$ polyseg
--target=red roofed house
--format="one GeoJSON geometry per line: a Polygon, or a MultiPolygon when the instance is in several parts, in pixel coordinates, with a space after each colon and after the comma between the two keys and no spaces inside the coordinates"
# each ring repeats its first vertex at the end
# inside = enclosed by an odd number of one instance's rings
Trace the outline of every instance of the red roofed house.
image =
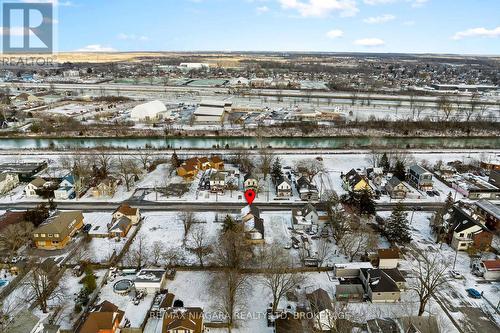
{"type": "Polygon", "coordinates": [[[123,311],[119,310],[117,306],[107,301],[105,301],[98,305],[96,311],[90,312],[82,327],[79,332],[82,333],[114,333],[119,331],[119,325],[122,320],[124,315],[123,311]]]}
{"type": "Polygon", "coordinates": [[[487,280],[489,280],[500,281],[500,259],[496,259],[492,260],[483,260],[480,265],[484,267],[484,275],[483,277],[487,280]]]}
{"type": "Polygon", "coordinates": [[[141,216],[140,215],[140,210],[137,208],[132,208],[130,205],[126,204],[122,204],[114,211],[113,216],[113,220],[118,220],[124,216],[131,220],[133,225],[137,225],[139,221],[141,216]]]}

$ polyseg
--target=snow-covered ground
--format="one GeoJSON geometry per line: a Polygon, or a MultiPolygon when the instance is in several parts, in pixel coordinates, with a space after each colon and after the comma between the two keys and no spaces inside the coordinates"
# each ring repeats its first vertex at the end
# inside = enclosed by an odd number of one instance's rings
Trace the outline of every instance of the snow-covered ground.
{"type": "MultiPolygon", "coordinates": [[[[438,292],[438,296],[456,320],[465,326],[470,328],[470,321],[473,320],[467,313],[467,308],[476,308],[480,310],[490,318],[483,318],[487,322],[491,317],[500,326],[500,316],[490,304],[484,299],[474,299],[468,296],[466,289],[472,288],[484,293],[482,298],[486,298],[491,304],[496,305],[500,302],[500,282],[487,281],[480,277],[473,275],[470,268],[471,260],[467,252],[461,251],[458,253],[446,244],[436,244],[436,237],[432,232],[429,223],[432,213],[426,212],[408,212],[408,217],[411,221],[412,237],[413,237],[412,246],[421,251],[428,251],[432,253],[436,253],[441,257],[443,262],[449,265],[449,270],[453,270],[453,264],[455,263],[454,269],[464,276],[464,279],[450,279],[444,288],[440,288],[438,292]]],[[[406,255],[406,261],[401,262],[402,269],[411,270],[415,264],[414,259],[411,255],[406,255]]],[[[483,259],[492,259],[496,256],[491,253],[482,253],[483,259]]],[[[383,217],[388,217],[391,212],[380,212],[379,215],[383,217]]]]}
{"type": "MultiPolygon", "coordinates": [[[[242,194],[242,179],[240,179],[240,191],[236,190],[232,192],[228,191],[224,194],[216,194],[198,190],[199,175],[194,181],[188,182],[179,177],[170,169],[170,165],[159,165],[156,170],[143,176],[129,192],[123,185],[119,186],[116,194],[111,198],[94,198],[89,191],[85,196],[77,201],[92,202],[119,202],[129,198],[133,195],[135,188],[144,189],[135,194],[136,196],[144,194],[144,199],[150,201],[173,201],[182,202],[195,200],[199,202],[238,202],[243,200],[242,194]],[[188,187],[188,191],[180,197],[176,196],[167,197],[160,193],[155,193],[155,188],[168,186],[170,184],[183,184],[188,187]]],[[[339,194],[346,193],[342,187],[341,173],[346,173],[353,168],[360,169],[371,166],[368,153],[349,151],[332,154],[310,153],[306,152],[300,154],[284,155],[277,155],[281,160],[283,166],[293,167],[297,161],[303,159],[321,157],[325,168],[325,172],[318,174],[313,181],[321,192],[328,190],[334,190],[339,194]]],[[[413,153],[416,162],[420,163],[424,160],[432,165],[441,159],[444,163],[457,160],[467,163],[487,158],[488,154],[464,150],[464,152],[448,152],[439,154],[422,151],[413,153]]],[[[444,201],[450,191],[455,196],[455,191],[439,181],[435,179],[435,188],[441,194],[430,198],[426,193],[420,192],[413,188],[414,195],[407,199],[408,202],[429,202],[444,201]]],[[[37,157],[25,155],[0,155],[0,162],[28,161],[48,159],[53,167],[57,167],[62,155],[48,155],[37,157]]],[[[10,193],[0,197],[0,202],[4,203],[26,201],[44,201],[40,199],[27,199],[23,193],[25,184],[21,184],[10,193]]],[[[275,201],[275,189],[268,180],[262,184],[262,189],[255,202],[275,201]]],[[[294,188],[294,195],[288,201],[300,201],[294,188]]],[[[386,195],[379,200],[385,202],[390,200],[386,195]]],[[[162,158],[170,159],[169,155],[161,155],[162,158]]],[[[462,199],[461,195],[457,193],[457,199],[462,199]]],[[[255,160],[259,160],[256,155],[255,160]]],[[[495,155],[499,153],[490,154],[495,155]]]]}

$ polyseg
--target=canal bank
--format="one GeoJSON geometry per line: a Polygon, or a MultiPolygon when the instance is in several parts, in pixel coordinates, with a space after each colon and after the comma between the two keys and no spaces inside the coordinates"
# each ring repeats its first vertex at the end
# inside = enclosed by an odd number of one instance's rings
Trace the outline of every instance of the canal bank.
{"type": "Polygon", "coordinates": [[[104,148],[111,149],[141,149],[145,148],[158,149],[247,149],[265,147],[277,149],[364,149],[377,148],[412,149],[500,149],[500,137],[379,137],[357,136],[346,136],[342,137],[272,137],[266,138],[242,137],[125,137],[44,138],[40,137],[8,138],[0,138],[0,149],[4,150],[43,149],[59,150],[104,148]]]}

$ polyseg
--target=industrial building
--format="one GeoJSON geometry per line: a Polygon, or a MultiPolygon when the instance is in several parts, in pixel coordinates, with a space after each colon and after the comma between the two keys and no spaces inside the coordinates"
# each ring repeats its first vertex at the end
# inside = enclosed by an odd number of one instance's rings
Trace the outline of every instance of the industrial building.
{"type": "Polygon", "coordinates": [[[160,101],[157,100],[138,105],[133,108],[131,112],[130,117],[133,121],[138,122],[147,122],[156,121],[170,117],[170,111],[168,111],[164,103],[160,101]]]}
{"type": "Polygon", "coordinates": [[[200,103],[198,107],[194,113],[195,119],[195,123],[202,124],[219,124],[223,122],[224,118],[225,112],[230,112],[232,107],[232,102],[228,101],[215,101],[205,100],[200,103]]]}

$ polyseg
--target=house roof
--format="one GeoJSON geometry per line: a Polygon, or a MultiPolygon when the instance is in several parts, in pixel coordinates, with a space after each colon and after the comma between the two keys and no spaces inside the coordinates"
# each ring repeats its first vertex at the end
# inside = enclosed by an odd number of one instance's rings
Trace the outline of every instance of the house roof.
{"type": "Polygon", "coordinates": [[[429,171],[428,171],[422,167],[416,164],[413,165],[409,167],[411,168],[408,168],[418,174],[429,173],[429,171]]]}
{"type": "Polygon", "coordinates": [[[48,182],[42,178],[38,177],[39,178],[36,178],[29,183],[31,184],[38,188],[43,186],[43,185],[48,182]]]}
{"type": "Polygon", "coordinates": [[[77,219],[83,219],[83,215],[81,211],[70,211],[66,212],[59,212],[55,215],[49,218],[32,233],[39,234],[60,234],[60,238],[64,238],[72,232],[75,228],[69,228],[72,222],[77,219]]]}
{"type": "Polygon", "coordinates": [[[474,204],[478,207],[482,209],[495,217],[495,218],[500,219],[500,207],[487,200],[485,200],[483,199],[478,201],[474,204]]]}
{"type": "Polygon", "coordinates": [[[106,300],[96,306],[96,310],[94,311],[105,312],[116,312],[120,309],[116,305],[106,300]]]}
{"type": "Polygon", "coordinates": [[[436,333],[440,332],[439,327],[437,320],[435,316],[410,316],[408,317],[402,317],[397,319],[397,322],[402,326],[402,332],[407,333],[414,333],[412,332],[421,333],[436,333]]]}
{"type": "Polygon", "coordinates": [[[374,333],[400,333],[400,331],[397,324],[393,319],[389,318],[376,318],[367,321],[367,325],[369,329],[369,332],[374,333]]]}
{"type": "Polygon", "coordinates": [[[395,176],[392,177],[392,178],[387,181],[388,185],[389,185],[393,188],[394,188],[400,184],[402,183],[400,179],[395,176]]]}
{"type": "Polygon", "coordinates": [[[25,216],[26,212],[24,211],[8,211],[1,215],[0,218],[0,230],[1,230],[9,225],[19,223],[25,220],[25,216]]]}
{"type": "Polygon", "coordinates": [[[169,330],[173,330],[182,328],[191,330],[195,333],[202,333],[203,329],[203,310],[200,308],[169,308],[166,312],[164,318],[164,331],[169,330]]]}
{"type": "Polygon", "coordinates": [[[332,310],[333,310],[333,307],[331,299],[328,293],[323,289],[319,288],[320,289],[317,289],[311,293],[306,295],[307,298],[310,304],[312,311],[315,313],[321,312],[327,309],[332,310]]]}
{"type": "Polygon", "coordinates": [[[285,317],[281,316],[275,320],[275,333],[301,333],[306,332],[303,326],[302,325],[302,320],[298,318],[297,318],[292,314],[287,313],[285,317]]]}
{"type": "Polygon", "coordinates": [[[226,175],[224,173],[220,172],[216,172],[211,174],[210,179],[212,181],[225,181],[226,177],[226,175]]]}
{"type": "Polygon", "coordinates": [[[195,164],[191,164],[186,162],[187,163],[182,165],[178,168],[181,168],[185,170],[187,172],[192,172],[197,170],[197,168],[195,164]]]}
{"type": "Polygon", "coordinates": [[[399,259],[400,257],[400,253],[399,249],[395,248],[390,248],[392,249],[379,249],[378,251],[378,255],[380,259],[399,259]]]}
{"type": "Polygon", "coordinates": [[[117,212],[119,212],[127,216],[133,216],[137,214],[137,208],[132,208],[130,205],[123,203],[115,210],[113,214],[117,212]]]}
{"type": "Polygon", "coordinates": [[[88,316],[79,332],[82,333],[98,333],[104,330],[112,330],[115,322],[121,322],[124,315],[123,311],[118,310],[117,312],[91,312],[88,316]]]}
{"type": "Polygon", "coordinates": [[[483,260],[482,262],[486,270],[491,271],[500,271],[500,259],[496,259],[494,260],[483,260]]]}
{"type": "Polygon", "coordinates": [[[119,231],[120,232],[124,232],[128,229],[132,222],[128,217],[124,216],[123,216],[117,220],[110,229],[109,231],[111,232],[115,232],[119,231]]]}
{"type": "Polygon", "coordinates": [[[23,333],[30,332],[33,330],[40,320],[37,316],[31,313],[31,311],[23,310],[14,317],[12,321],[7,328],[6,332],[13,333],[23,333]]]}
{"type": "Polygon", "coordinates": [[[393,272],[390,272],[391,275],[388,274],[390,270],[375,269],[371,269],[361,268],[361,271],[363,275],[368,282],[368,285],[372,292],[395,292],[400,291],[395,281],[392,277],[392,275],[397,276],[397,273],[393,272]]]}
{"type": "Polygon", "coordinates": [[[214,156],[210,158],[210,162],[215,163],[221,163],[223,162],[221,158],[218,156],[214,156]]]}
{"type": "Polygon", "coordinates": [[[313,190],[317,190],[317,187],[311,183],[307,177],[303,176],[297,180],[297,186],[301,189],[313,190]]]}
{"type": "Polygon", "coordinates": [[[464,211],[458,207],[454,206],[453,209],[452,220],[453,226],[452,230],[455,232],[461,232],[466,230],[472,227],[477,226],[484,230],[484,228],[481,224],[476,221],[468,214],[464,211]]]}
{"type": "Polygon", "coordinates": [[[249,179],[253,179],[257,180],[258,178],[251,172],[244,175],[244,181],[248,180],[249,179]]]}
{"type": "Polygon", "coordinates": [[[159,269],[143,269],[137,273],[136,277],[135,282],[140,282],[144,283],[144,282],[148,283],[149,282],[153,283],[160,282],[163,278],[165,274],[165,270],[159,269]]]}
{"type": "Polygon", "coordinates": [[[278,177],[276,180],[276,185],[278,186],[282,184],[284,182],[285,182],[289,185],[291,186],[291,184],[290,180],[285,177],[278,177]]]}

